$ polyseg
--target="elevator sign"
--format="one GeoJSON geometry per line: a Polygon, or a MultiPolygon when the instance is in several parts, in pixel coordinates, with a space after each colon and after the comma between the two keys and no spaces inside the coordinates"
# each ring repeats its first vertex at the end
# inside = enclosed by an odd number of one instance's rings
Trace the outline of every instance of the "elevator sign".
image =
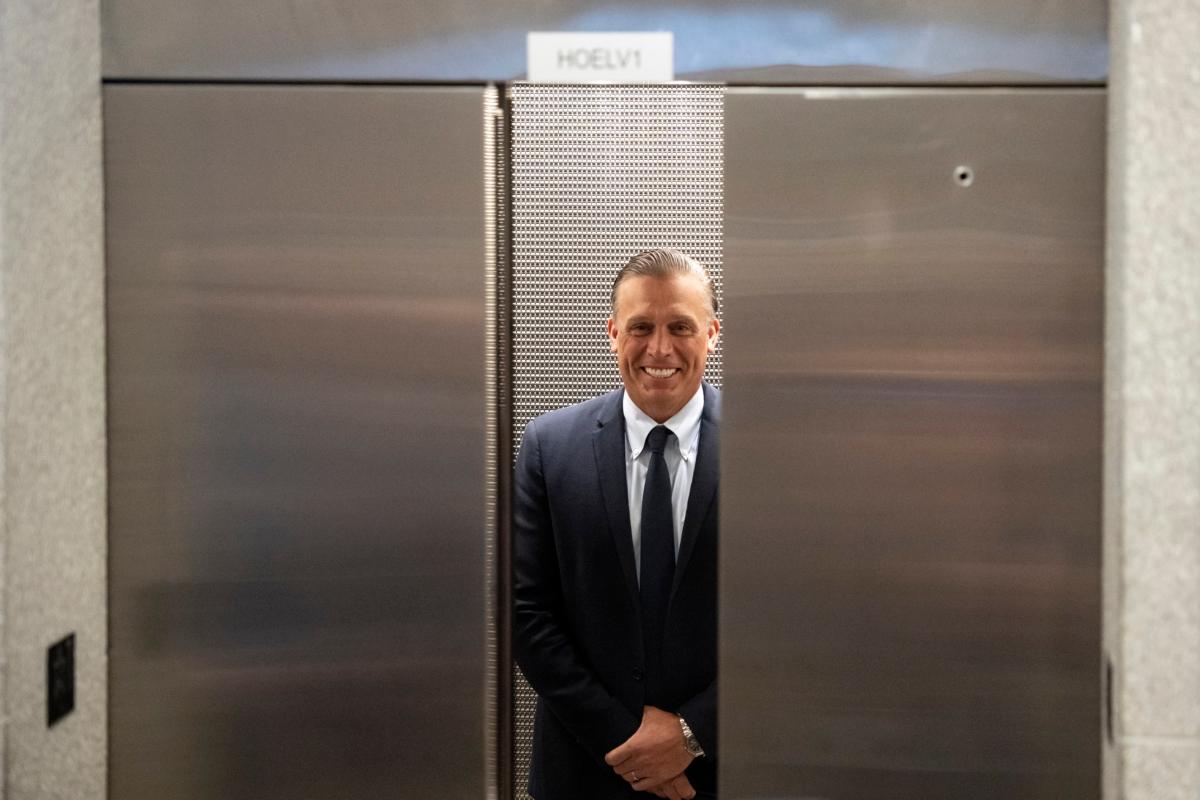
{"type": "Polygon", "coordinates": [[[529,81],[544,82],[660,82],[673,80],[673,34],[669,32],[594,33],[588,32],[529,32],[527,38],[527,76],[529,81]]]}

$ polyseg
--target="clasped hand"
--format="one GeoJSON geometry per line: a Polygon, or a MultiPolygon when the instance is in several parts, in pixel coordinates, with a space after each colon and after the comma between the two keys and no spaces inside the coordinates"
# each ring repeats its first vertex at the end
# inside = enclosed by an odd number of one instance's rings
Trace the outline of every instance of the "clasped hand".
{"type": "Polygon", "coordinates": [[[644,706],[642,722],[637,731],[627,740],[605,756],[605,761],[637,791],[647,791],[670,800],[689,800],[697,794],[683,772],[694,758],[684,746],[679,719],[675,714],[650,706],[644,706]]]}

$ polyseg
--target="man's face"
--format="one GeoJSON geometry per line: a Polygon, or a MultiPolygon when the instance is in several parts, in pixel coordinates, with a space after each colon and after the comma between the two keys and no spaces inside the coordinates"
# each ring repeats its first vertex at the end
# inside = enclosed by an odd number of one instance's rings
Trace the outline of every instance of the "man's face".
{"type": "Polygon", "coordinates": [[[607,323],[611,349],[617,356],[619,370],[626,390],[635,404],[657,422],[664,422],[680,410],[695,393],[701,381],[708,354],[715,351],[720,325],[712,314],[709,297],[700,279],[691,275],[675,275],[663,278],[640,276],[625,279],[618,288],[614,313],[607,323]]]}

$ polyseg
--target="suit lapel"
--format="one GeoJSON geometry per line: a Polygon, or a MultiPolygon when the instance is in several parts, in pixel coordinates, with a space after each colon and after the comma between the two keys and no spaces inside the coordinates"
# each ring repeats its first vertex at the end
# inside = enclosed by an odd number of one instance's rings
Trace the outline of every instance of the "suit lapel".
{"type": "Polygon", "coordinates": [[[706,382],[704,386],[705,402],[702,415],[696,467],[693,476],[672,586],[672,596],[678,587],[716,494],[719,480],[719,421],[720,415],[719,396],[706,382]]]}
{"type": "Polygon", "coordinates": [[[597,427],[593,434],[593,446],[601,491],[608,518],[610,530],[634,605],[638,606],[639,594],[631,533],[628,494],[626,483],[625,429],[621,403],[624,392],[618,391],[611,395],[612,399],[602,410],[597,419],[597,427]]]}

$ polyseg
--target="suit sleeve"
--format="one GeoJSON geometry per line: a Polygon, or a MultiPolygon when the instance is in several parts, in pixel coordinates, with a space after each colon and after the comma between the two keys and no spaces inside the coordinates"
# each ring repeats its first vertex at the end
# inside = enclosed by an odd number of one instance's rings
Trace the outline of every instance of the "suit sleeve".
{"type": "Polygon", "coordinates": [[[535,419],[527,426],[517,462],[513,516],[514,556],[514,655],[526,678],[548,708],[597,760],[602,761],[605,754],[629,738],[639,727],[641,721],[612,696],[580,657],[563,622],[563,603],[558,562],[535,419]]]}
{"type": "Polygon", "coordinates": [[[717,752],[717,682],[715,678],[712,683],[701,692],[683,703],[676,711],[688,724],[707,757],[715,760],[717,752]]]}

